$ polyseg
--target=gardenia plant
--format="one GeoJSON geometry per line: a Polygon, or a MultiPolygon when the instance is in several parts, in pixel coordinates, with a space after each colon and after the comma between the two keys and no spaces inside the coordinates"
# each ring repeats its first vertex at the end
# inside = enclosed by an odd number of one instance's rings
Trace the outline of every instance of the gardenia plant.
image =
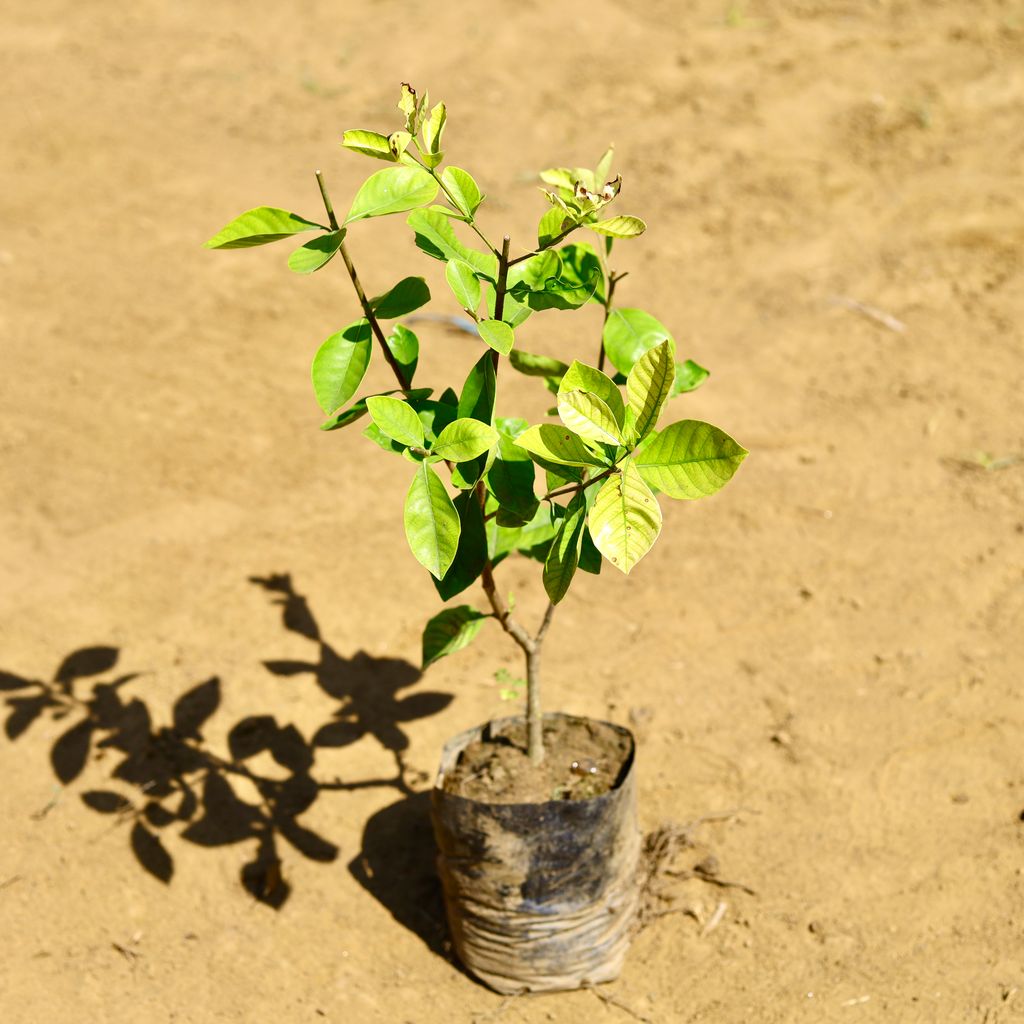
{"type": "Polygon", "coordinates": [[[691,360],[677,362],[671,333],[649,313],[612,304],[617,284],[624,276],[607,268],[614,241],[642,235],[646,225],[638,217],[606,215],[621,188],[621,175],[610,179],[611,147],[593,170],[558,168],[541,172],[548,207],[539,220],[536,245],[513,257],[508,235],[494,245],[475,219],[485,197],[470,172],[444,163],[445,103],[434,105],[403,83],[399,107],[405,125],[389,134],[363,130],[345,131],[341,144],[350,151],[389,164],[362,183],[343,222],[338,222],[320,172],[315,172],[326,212],[327,225],[269,206],[242,213],[205,245],[217,249],[247,248],[307,233],[316,234],[290,254],[288,266],[300,275],[316,272],[340,255],[362,309],[362,317],[325,339],[312,361],[312,381],[317,400],[329,418],[320,429],[334,431],[369,417],[363,436],[413,465],[403,516],[408,545],[446,603],[480,580],[489,612],[465,604],[447,607],[428,621],[423,634],[423,667],[470,644],[487,618],[494,618],[521,649],[526,660],[528,753],[534,764],[544,760],[539,670],[542,646],[555,610],[580,570],[598,574],[604,560],[627,575],[655,544],[663,523],[657,495],[692,500],[716,493],[732,476],[748,452],[722,431],[702,421],[683,419],[657,429],[668,400],[698,387],[709,373],[691,360]],[[416,334],[399,319],[428,304],[432,296],[423,277],[409,276],[368,299],[346,244],[364,220],[405,212],[419,250],[445,264],[445,281],[475,328],[477,356],[460,388],[416,387],[421,346],[416,334]],[[516,337],[534,312],[581,309],[590,302],[604,307],[604,322],[596,366],[527,352],[516,337]],[[514,551],[539,561],[549,604],[536,634],[519,623],[495,581],[495,567],[514,551]],[[557,421],[531,425],[522,418],[496,416],[497,381],[503,366],[538,379],[555,396],[557,421]],[[395,390],[356,397],[376,347],[392,369],[395,390]],[[596,243],[566,240],[579,232],[596,234],[596,243]]]}

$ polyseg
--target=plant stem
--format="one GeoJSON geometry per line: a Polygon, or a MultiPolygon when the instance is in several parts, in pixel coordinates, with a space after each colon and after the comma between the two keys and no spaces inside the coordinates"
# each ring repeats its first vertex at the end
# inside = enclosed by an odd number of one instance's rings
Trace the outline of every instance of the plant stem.
{"type": "MultiPolygon", "coordinates": [[[[452,207],[461,215],[463,211],[459,206],[452,194],[434,168],[429,167],[421,161],[417,161],[434,179],[444,193],[452,207]]],[[[498,251],[483,233],[476,224],[474,218],[471,214],[466,222],[494,255],[498,256],[498,251]]]]}
{"type": "MultiPolygon", "coordinates": [[[[383,331],[368,301],[353,263],[344,242],[342,242],[339,249],[364,315],[367,320],[385,358],[402,390],[409,390],[410,384],[387,344],[383,331]]],[[[323,178],[321,171],[316,170],[316,177],[332,231],[340,230],[323,178]]]]}
{"type": "Polygon", "coordinates": [[[605,360],[604,335],[604,328],[607,324],[611,312],[615,287],[618,281],[627,275],[625,273],[616,277],[613,270],[608,273],[608,291],[604,305],[604,316],[601,341],[599,350],[598,369],[604,372],[605,360]]]}

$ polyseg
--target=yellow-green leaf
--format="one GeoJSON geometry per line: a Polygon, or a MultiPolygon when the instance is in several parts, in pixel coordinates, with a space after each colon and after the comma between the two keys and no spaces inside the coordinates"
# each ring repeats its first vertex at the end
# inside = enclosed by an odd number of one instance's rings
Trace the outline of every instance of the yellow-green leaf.
{"type": "Polygon", "coordinates": [[[343,242],[346,230],[342,229],[318,236],[310,240],[290,254],[288,261],[288,267],[294,272],[302,274],[310,274],[327,264],[335,255],[343,242]]]}
{"type": "Polygon", "coordinates": [[[551,424],[541,424],[527,429],[515,438],[515,444],[542,459],[562,465],[577,466],[592,466],[606,468],[608,463],[588,448],[579,436],[562,426],[551,424]]]}
{"type": "Polygon", "coordinates": [[[424,669],[440,658],[464,648],[474,639],[485,619],[490,617],[467,605],[447,608],[429,620],[424,630],[422,638],[422,663],[424,669]]]}
{"type": "Polygon", "coordinates": [[[498,432],[491,426],[472,418],[461,418],[453,421],[444,428],[431,447],[431,454],[452,462],[464,462],[476,458],[494,447],[498,441],[498,432]]]}
{"type": "Polygon", "coordinates": [[[748,452],[721,430],[707,423],[693,420],[685,420],[669,425],[649,443],[636,458],[636,465],[647,482],[670,497],[681,499],[696,499],[716,493],[731,479],[748,452]]]}
{"type": "Polygon", "coordinates": [[[286,238],[298,233],[315,230],[328,230],[322,226],[279,208],[258,207],[240,215],[204,244],[207,249],[231,249],[257,246],[286,238]]]}
{"type": "Polygon", "coordinates": [[[594,394],[584,391],[559,392],[557,408],[559,417],[568,428],[584,438],[606,444],[617,445],[622,444],[621,429],[608,405],[594,394]]]}
{"type": "Polygon", "coordinates": [[[408,211],[429,204],[436,196],[438,185],[428,172],[418,167],[400,166],[381,170],[371,175],[358,191],[345,221],[346,224],[367,218],[408,211]]]}
{"type": "Polygon", "coordinates": [[[549,600],[555,604],[559,603],[565,595],[578,567],[584,528],[586,520],[586,501],[582,495],[578,495],[569,504],[549,549],[544,565],[543,576],[543,584],[549,600]]]}
{"type": "Polygon", "coordinates": [[[488,319],[480,321],[477,325],[478,333],[488,346],[503,355],[508,355],[514,345],[514,334],[512,328],[507,324],[498,320],[488,319]]]}
{"type": "Polygon", "coordinates": [[[348,130],[343,133],[342,143],[343,147],[366,156],[394,163],[397,157],[391,148],[388,137],[376,132],[364,130],[348,130]]]}
{"type": "Polygon", "coordinates": [[[674,346],[672,340],[666,340],[647,351],[637,360],[627,377],[627,393],[631,422],[636,441],[641,440],[654,429],[664,406],[670,396],[675,379],[674,346]]]}
{"type": "Polygon", "coordinates": [[[422,448],[425,444],[425,437],[423,425],[415,410],[406,402],[386,396],[375,396],[367,399],[367,407],[373,421],[384,434],[403,445],[422,448]]]}
{"type": "Polygon", "coordinates": [[[578,390],[588,392],[600,399],[611,411],[619,428],[624,424],[624,406],[621,392],[613,380],[601,371],[578,361],[574,361],[563,376],[558,389],[560,394],[578,390]]]}
{"type": "Polygon", "coordinates": [[[590,511],[589,528],[594,544],[606,559],[627,575],[652,547],[661,530],[662,518],[660,509],[653,493],[641,477],[632,461],[626,461],[622,472],[609,478],[601,488],[590,511]]]}
{"type": "Polygon", "coordinates": [[[646,223],[639,218],[630,216],[618,216],[609,219],[587,224],[587,227],[599,234],[616,238],[627,238],[639,236],[646,230],[646,223]]]}
{"type": "Polygon", "coordinates": [[[405,534],[414,557],[437,579],[443,579],[456,554],[461,527],[459,516],[441,480],[427,462],[419,464],[406,497],[404,515],[405,534]]]}

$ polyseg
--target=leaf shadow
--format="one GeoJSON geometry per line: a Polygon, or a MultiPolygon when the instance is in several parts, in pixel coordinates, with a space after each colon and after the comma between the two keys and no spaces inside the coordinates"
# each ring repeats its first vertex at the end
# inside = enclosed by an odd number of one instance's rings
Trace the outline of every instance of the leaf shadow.
{"type": "MultiPolygon", "coordinates": [[[[293,724],[279,721],[273,714],[247,714],[228,728],[226,751],[208,742],[203,732],[222,706],[223,683],[213,675],[176,697],[168,724],[157,723],[145,701],[131,690],[140,673],[116,674],[122,651],[103,644],[69,652],[50,679],[33,679],[0,669],[0,698],[8,711],[3,728],[9,741],[17,741],[42,717],[70,723],[50,748],[51,767],[62,785],[72,786],[91,761],[115,759],[108,786],[79,793],[86,808],[128,828],[128,845],[139,866],[157,882],[172,883],[178,842],[206,849],[246,843],[251,853],[240,871],[240,884],[259,903],[280,910],[292,892],[284,860],[289,850],[317,863],[333,863],[341,852],[335,843],[300,820],[324,793],[381,787],[394,789],[406,799],[416,800],[404,754],[409,744],[403,725],[441,710],[453,699],[449,693],[403,692],[420,680],[420,670],[404,660],[373,657],[363,650],[344,658],[324,639],[306,598],[297,592],[289,574],[250,578],[282,607],[284,628],[316,644],[309,662],[266,661],[265,666],[278,677],[309,676],[338,706],[307,737],[293,724]],[[316,773],[317,750],[349,745],[369,736],[393,755],[394,774],[381,777],[325,780],[316,773]]],[[[432,839],[425,848],[432,856],[432,839]]]]}

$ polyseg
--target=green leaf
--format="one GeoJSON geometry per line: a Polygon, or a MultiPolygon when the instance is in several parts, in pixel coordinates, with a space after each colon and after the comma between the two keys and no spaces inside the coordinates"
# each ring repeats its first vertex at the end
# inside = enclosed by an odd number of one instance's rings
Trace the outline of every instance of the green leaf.
{"type": "Polygon", "coordinates": [[[601,400],[611,412],[618,427],[623,425],[625,408],[620,390],[613,380],[601,371],[575,360],[567,369],[560,382],[558,390],[559,394],[575,391],[589,392],[601,400]]]}
{"type": "MultiPolygon", "coordinates": [[[[347,410],[337,413],[321,425],[320,429],[324,431],[331,431],[342,428],[358,420],[367,413],[366,398],[362,398],[355,403],[347,410]]],[[[396,391],[387,392],[387,394],[402,393],[411,401],[428,398],[431,393],[430,388],[408,390],[404,392],[396,391]]]]}
{"type": "Polygon", "coordinates": [[[443,601],[447,601],[469,587],[479,579],[488,555],[488,544],[483,514],[477,492],[468,490],[456,496],[453,502],[461,523],[458,545],[454,560],[442,580],[431,577],[436,590],[443,601]]]}
{"type": "Polygon", "coordinates": [[[402,160],[402,158],[413,138],[412,134],[406,131],[397,131],[390,134],[387,139],[392,156],[397,160],[407,163],[407,160],[402,160]]]}
{"type": "Polygon", "coordinates": [[[421,113],[426,104],[427,96],[418,98],[415,90],[407,83],[402,82],[401,93],[398,108],[406,117],[406,130],[414,136],[419,130],[421,113]]]}
{"type": "Polygon", "coordinates": [[[509,354],[510,364],[519,372],[527,376],[556,378],[560,380],[569,368],[564,362],[550,357],[528,353],[518,349],[513,349],[509,354]]]}
{"type": "Polygon", "coordinates": [[[427,440],[432,443],[436,438],[457,416],[456,410],[451,404],[437,400],[435,401],[409,401],[423,425],[427,440]]]}
{"type": "Polygon", "coordinates": [[[419,209],[412,212],[406,222],[414,230],[416,245],[423,251],[434,258],[443,260],[460,259],[472,266],[476,271],[491,281],[497,281],[497,258],[492,254],[479,252],[463,244],[456,235],[449,218],[435,211],[419,209]]]}
{"type": "Polygon", "coordinates": [[[405,501],[404,521],[406,536],[414,557],[437,579],[443,579],[456,555],[461,528],[459,516],[441,480],[428,463],[422,462],[417,469],[405,501]]]}
{"type": "Polygon", "coordinates": [[[346,224],[373,217],[408,211],[432,202],[438,190],[437,182],[425,171],[417,167],[400,166],[381,170],[370,176],[357,192],[348,215],[345,220],[346,224]]]}
{"type": "Polygon", "coordinates": [[[595,253],[588,264],[574,246],[568,246],[563,250],[547,250],[537,254],[513,267],[509,275],[508,286],[511,293],[535,310],[554,308],[565,309],[576,309],[593,297],[603,278],[595,253]],[[562,252],[567,252],[576,262],[566,265],[562,252]],[[586,274],[587,279],[583,280],[580,274],[586,274]]]}
{"type": "Polygon", "coordinates": [[[693,420],[685,420],[667,426],[642,451],[635,460],[641,474],[648,483],[672,498],[695,499],[715,493],[731,479],[748,452],[721,430],[707,423],[693,420]]]}
{"type": "Polygon", "coordinates": [[[553,206],[541,217],[538,226],[538,246],[542,249],[551,245],[559,239],[573,222],[572,218],[561,207],[553,206]]]}
{"type": "Polygon", "coordinates": [[[554,604],[559,603],[567,592],[577,568],[579,561],[582,540],[586,519],[586,505],[582,495],[576,495],[568,505],[550,546],[544,566],[543,575],[543,585],[550,601],[554,604]]]}
{"type": "Polygon", "coordinates": [[[508,355],[514,344],[514,334],[512,328],[507,324],[499,320],[489,319],[478,322],[477,329],[480,336],[489,347],[504,355],[508,355]]]}
{"type": "Polygon", "coordinates": [[[406,277],[385,293],[370,300],[370,305],[378,319],[394,319],[405,315],[421,307],[430,301],[430,291],[423,277],[406,277]]]}
{"type": "Polygon", "coordinates": [[[364,130],[348,130],[343,133],[342,144],[345,148],[364,155],[393,163],[398,158],[392,151],[388,137],[376,132],[364,130]]]}
{"type": "Polygon", "coordinates": [[[674,397],[679,394],[696,390],[709,377],[709,371],[692,360],[688,360],[675,364],[675,378],[671,392],[670,397],[674,397]]]}
{"type": "Polygon", "coordinates": [[[325,413],[330,414],[346,403],[355,393],[369,365],[372,349],[372,334],[368,320],[360,319],[327,338],[319,348],[313,360],[311,372],[313,387],[318,403],[325,413]]]}
{"type": "Polygon", "coordinates": [[[558,393],[558,416],[568,428],[584,438],[606,444],[616,446],[622,443],[621,428],[608,405],[594,394],[584,391],[577,390],[558,393]]]}
{"type": "MultiPolygon", "coordinates": [[[[533,310],[510,293],[506,292],[503,305],[501,320],[514,329],[519,326],[532,314],[533,310]]],[[[486,301],[486,306],[492,318],[494,318],[496,296],[493,288],[487,290],[486,301]]]]}
{"type": "Polygon", "coordinates": [[[588,448],[580,437],[564,427],[551,424],[541,424],[527,429],[514,440],[517,445],[533,455],[557,464],[573,466],[594,466],[606,468],[608,463],[588,448]]]}
{"type": "Polygon", "coordinates": [[[463,462],[474,459],[488,451],[498,443],[498,432],[492,427],[473,418],[460,418],[445,427],[431,448],[431,454],[451,462],[463,462]]]}
{"type": "Polygon", "coordinates": [[[533,462],[527,453],[515,443],[514,436],[504,431],[499,431],[499,442],[496,456],[486,476],[487,487],[497,500],[500,508],[520,520],[528,522],[535,516],[538,506],[538,501],[534,492],[535,471],[533,462]]]}
{"type": "Polygon", "coordinates": [[[599,161],[594,173],[595,183],[599,186],[610,180],[610,174],[614,152],[614,145],[609,146],[599,161]]]}
{"type": "Polygon", "coordinates": [[[560,284],[565,291],[584,291],[591,300],[605,304],[605,290],[604,273],[601,261],[594,247],[587,243],[578,242],[563,246],[558,252],[562,261],[560,284]]]}
{"type": "Polygon", "coordinates": [[[603,333],[603,342],[605,350],[614,367],[623,374],[628,374],[635,363],[645,352],[671,337],[669,331],[655,318],[641,309],[612,309],[606,321],[603,333]]]}
{"type": "Polygon", "coordinates": [[[542,181],[553,186],[566,189],[571,193],[574,187],[575,181],[578,180],[578,173],[568,168],[553,168],[539,172],[539,176],[542,181]]]}
{"type": "Polygon", "coordinates": [[[446,121],[446,105],[441,101],[432,110],[429,117],[423,125],[423,139],[427,150],[422,154],[429,167],[436,167],[441,159],[441,139],[446,121]]]}
{"type": "Polygon", "coordinates": [[[367,407],[374,422],[385,435],[404,445],[423,448],[425,444],[424,427],[415,410],[406,402],[386,396],[376,396],[367,399],[367,407]]]}
{"type": "Polygon", "coordinates": [[[463,386],[458,402],[458,418],[472,418],[489,425],[493,422],[493,417],[496,394],[496,380],[493,357],[490,352],[485,352],[472,367],[463,386]]]}
{"type": "Polygon", "coordinates": [[[339,249],[344,239],[346,233],[344,229],[320,235],[312,239],[291,253],[288,259],[288,267],[294,272],[302,274],[309,274],[321,268],[332,259],[339,249]]]}
{"type": "Polygon", "coordinates": [[[268,243],[308,231],[316,230],[327,231],[325,227],[281,209],[269,207],[258,207],[240,215],[204,244],[207,249],[230,249],[251,247],[268,243]]]}
{"type": "Polygon", "coordinates": [[[627,380],[628,407],[630,411],[635,439],[640,441],[654,429],[663,408],[669,397],[675,379],[674,346],[672,341],[666,340],[643,354],[630,371],[627,380]]]}
{"type": "Polygon", "coordinates": [[[453,166],[449,166],[442,172],[441,179],[444,186],[458,210],[467,217],[472,218],[482,201],[484,197],[472,176],[466,170],[453,166]]]}
{"type": "Polygon", "coordinates": [[[479,304],[481,295],[481,286],[474,270],[466,263],[458,259],[453,259],[446,264],[446,279],[456,299],[465,310],[474,314],[479,304]]]}
{"type": "Polygon", "coordinates": [[[588,228],[599,234],[616,238],[627,238],[639,236],[646,230],[646,223],[639,218],[630,216],[617,216],[609,219],[586,224],[588,228]]]}
{"type": "Polygon", "coordinates": [[[411,383],[414,377],[418,362],[419,344],[417,335],[402,324],[396,324],[389,335],[385,339],[387,345],[403,373],[406,380],[411,383]]]}
{"type": "Polygon", "coordinates": [[[595,546],[615,567],[627,575],[650,549],[659,535],[662,521],[661,512],[655,497],[632,462],[627,460],[622,472],[611,477],[603,484],[590,511],[589,528],[595,546]]]}
{"type": "Polygon", "coordinates": [[[467,605],[445,609],[428,621],[422,637],[422,660],[424,669],[439,659],[464,648],[475,638],[484,620],[490,617],[467,605]]]}
{"type": "Polygon", "coordinates": [[[595,575],[599,575],[602,567],[602,556],[594,544],[588,527],[583,530],[582,542],[579,560],[579,569],[595,575]]]}

